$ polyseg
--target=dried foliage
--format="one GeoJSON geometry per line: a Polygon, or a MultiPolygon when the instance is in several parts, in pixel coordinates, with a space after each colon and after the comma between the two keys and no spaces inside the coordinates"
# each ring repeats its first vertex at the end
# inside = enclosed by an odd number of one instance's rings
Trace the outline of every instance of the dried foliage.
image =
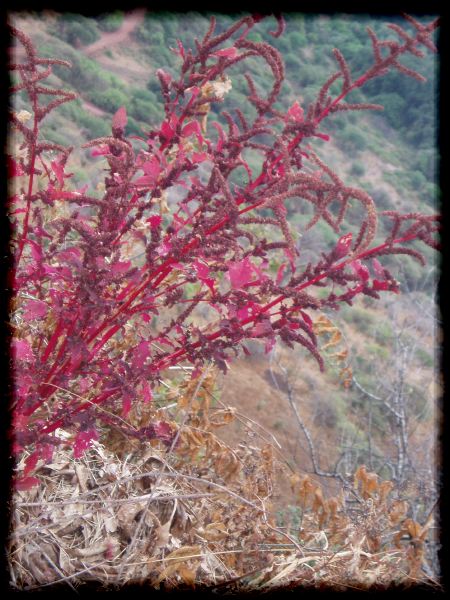
{"type": "Polygon", "coordinates": [[[408,518],[409,507],[391,481],[382,481],[362,465],[355,473],[354,484],[335,497],[326,498],[321,486],[308,475],[291,475],[290,481],[297,500],[296,509],[301,517],[299,527],[277,526],[271,510],[272,487],[278,471],[288,477],[287,467],[279,461],[271,445],[255,446],[241,444],[233,450],[217,440],[212,441],[210,429],[227,424],[233,412],[208,406],[207,394],[209,381],[194,400],[191,382],[185,386],[179,403],[187,415],[179,445],[169,455],[160,441],[137,448],[130,447],[124,461],[97,441],[78,461],[66,450],[56,450],[53,463],[38,465],[36,469],[46,486],[14,493],[14,529],[8,549],[12,584],[16,589],[31,590],[62,583],[74,588],[92,581],[111,587],[139,583],[154,588],[205,588],[219,592],[244,592],[276,590],[300,585],[321,588],[325,585],[336,590],[379,588],[425,584],[436,590],[439,585],[423,573],[424,547],[432,521],[431,515],[423,525],[408,518]],[[201,423],[206,429],[194,428],[192,422],[201,423]]]}

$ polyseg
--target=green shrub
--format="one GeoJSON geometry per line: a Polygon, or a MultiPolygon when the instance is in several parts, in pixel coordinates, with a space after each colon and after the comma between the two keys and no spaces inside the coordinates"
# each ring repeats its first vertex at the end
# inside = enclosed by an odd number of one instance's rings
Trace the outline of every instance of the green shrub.
{"type": "Polygon", "coordinates": [[[410,178],[411,186],[417,191],[421,190],[427,182],[426,177],[420,171],[410,172],[410,178]]]}
{"type": "Polygon", "coordinates": [[[90,101],[104,110],[111,113],[115,112],[122,106],[127,103],[128,98],[126,94],[117,89],[111,88],[105,91],[92,90],[88,95],[90,101]]]}
{"type": "Polygon", "coordinates": [[[59,34],[62,39],[72,46],[77,46],[78,44],[87,45],[91,44],[98,40],[100,36],[97,24],[94,20],[90,19],[79,14],[67,13],[59,17],[58,22],[59,34]]]}
{"type": "Polygon", "coordinates": [[[339,139],[341,147],[345,152],[351,152],[355,153],[364,150],[366,147],[366,140],[364,134],[357,128],[352,125],[347,125],[339,134],[339,139]]]}
{"type": "Polygon", "coordinates": [[[356,177],[359,177],[365,174],[365,169],[364,165],[360,162],[353,162],[351,167],[350,174],[356,177]]]}
{"type": "Polygon", "coordinates": [[[112,13],[100,16],[97,21],[98,26],[102,31],[111,32],[115,31],[120,28],[123,23],[124,19],[124,15],[122,11],[117,10],[112,13]]]}
{"type": "Polygon", "coordinates": [[[425,350],[421,348],[417,348],[416,351],[416,358],[420,361],[422,365],[426,367],[431,368],[435,366],[435,357],[425,350]]]}

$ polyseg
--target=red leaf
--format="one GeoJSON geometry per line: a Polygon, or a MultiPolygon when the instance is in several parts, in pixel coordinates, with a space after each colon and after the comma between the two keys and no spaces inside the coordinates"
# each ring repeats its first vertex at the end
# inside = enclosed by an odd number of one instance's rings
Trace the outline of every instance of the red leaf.
{"type": "Polygon", "coordinates": [[[251,330],[252,337],[265,337],[268,335],[273,334],[273,329],[271,324],[269,320],[267,319],[257,323],[251,330]]]}
{"type": "Polygon", "coordinates": [[[234,47],[228,47],[230,48],[225,48],[212,53],[213,56],[221,57],[234,58],[237,54],[237,49],[234,47]]]}
{"type": "Polygon", "coordinates": [[[206,161],[209,157],[207,153],[203,152],[195,152],[191,155],[190,159],[192,163],[197,164],[206,161]]]}
{"type": "Polygon", "coordinates": [[[169,87],[169,86],[171,82],[171,76],[166,72],[162,69],[158,69],[156,72],[156,75],[161,78],[166,86],[169,87]]]}
{"type": "Polygon", "coordinates": [[[311,135],[318,137],[323,140],[328,141],[330,140],[330,136],[326,134],[320,133],[316,133],[311,135]]]}
{"type": "Polygon", "coordinates": [[[8,177],[12,177],[21,176],[25,174],[25,172],[20,164],[16,160],[9,156],[8,157],[8,177]]]}
{"type": "Polygon", "coordinates": [[[125,107],[121,106],[117,111],[113,117],[112,122],[112,127],[113,129],[117,129],[124,130],[125,127],[127,123],[127,115],[125,107]]]}
{"type": "Polygon", "coordinates": [[[83,194],[79,191],[68,191],[52,189],[49,189],[49,197],[51,200],[60,199],[79,199],[82,195],[83,194]]]}
{"type": "Polygon", "coordinates": [[[131,408],[132,401],[131,397],[127,394],[125,394],[122,399],[122,417],[125,418],[128,414],[131,408]]]}
{"type": "Polygon", "coordinates": [[[111,271],[115,274],[122,274],[129,270],[131,266],[131,261],[121,262],[123,261],[118,261],[111,266],[111,271]]]}
{"type": "Polygon", "coordinates": [[[281,283],[283,276],[284,271],[287,265],[287,263],[282,263],[279,268],[277,273],[276,280],[276,285],[278,285],[281,283]]]}
{"type": "Polygon", "coordinates": [[[133,351],[132,366],[133,369],[139,369],[143,367],[150,353],[150,343],[147,341],[141,341],[133,351]]]}
{"type": "Polygon", "coordinates": [[[33,258],[36,262],[40,262],[42,259],[42,248],[34,241],[27,238],[28,239],[26,241],[30,244],[31,248],[31,253],[33,258]]]}
{"type": "Polygon", "coordinates": [[[156,229],[161,223],[162,221],[162,217],[159,215],[155,215],[149,218],[148,218],[146,222],[147,222],[150,224],[150,228],[152,229],[156,229]]]}
{"type": "Polygon", "coordinates": [[[26,459],[24,469],[24,474],[25,478],[31,471],[33,471],[36,466],[37,462],[39,458],[39,452],[40,451],[36,450],[26,459]]]}
{"type": "Polygon", "coordinates": [[[199,123],[196,121],[192,121],[190,122],[184,126],[181,132],[181,137],[188,137],[194,133],[196,134],[199,139],[199,141],[204,139],[202,138],[201,132],[199,123]]]}
{"type": "Polygon", "coordinates": [[[242,349],[243,349],[245,355],[247,356],[251,356],[251,352],[249,351],[245,345],[242,345],[242,349]]]}
{"type": "Polygon", "coordinates": [[[34,358],[33,352],[30,345],[28,341],[20,339],[12,339],[12,352],[15,359],[27,361],[32,361],[34,358]]]}
{"type": "Polygon", "coordinates": [[[219,153],[220,152],[222,148],[225,141],[225,135],[223,130],[219,123],[215,122],[212,122],[212,126],[214,126],[217,130],[219,134],[219,139],[217,143],[216,149],[219,153]]]}
{"type": "Polygon", "coordinates": [[[171,249],[171,245],[169,241],[164,241],[156,250],[157,254],[160,256],[165,256],[169,253],[171,249]]]}
{"type": "Polygon", "coordinates": [[[231,285],[234,289],[238,289],[244,287],[252,280],[253,272],[253,266],[250,261],[251,260],[247,257],[243,260],[235,263],[231,263],[228,271],[228,275],[230,280],[231,285]]]}
{"type": "Polygon", "coordinates": [[[144,382],[142,387],[143,399],[144,403],[146,404],[152,401],[153,399],[153,395],[151,387],[147,382],[144,382]]]}
{"type": "Polygon", "coordinates": [[[185,53],[183,45],[180,40],[177,40],[177,44],[179,49],[179,53],[182,58],[185,59],[185,53]]]}
{"type": "Polygon", "coordinates": [[[384,278],[384,269],[378,260],[379,259],[374,258],[373,260],[372,258],[372,264],[375,272],[378,277],[383,278],[384,278]]]}
{"type": "Polygon", "coordinates": [[[308,328],[312,330],[313,328],[313,322],[309,315],[303,311],[300,311],[301,314],[305,323],[308,327],[308,328]]]}
{"type": "Polygon", "coordinates": [[[36,486],[39,485],[39,481],[40,480],[35,477],[22,477],[20,478],[15,480],[14,485],[15,488],[19,491],[27,491],[36,486]]]}
{"type": "Polygon", "coordinates": [[[268,355],[275,345],[276,341],[274,336],[268,338],[265,345],[265,353],[268,355]]]}
{"type": "Polygon", "coordinates": [[[155,183],[155,178],[152,176],[150,176],[144,175],[133,182],[137,185],[148,186],[153,186],[155,183]]]}
{"type": "Polygon", "coordinates": [[[304,118],[304,112],[297,100],[289,109],[287,112],[291,120],[292,120],[299,123],[303,122],[304,118]]]}
{"type": "Polygon", "coordinates": [[[362,264],[360,260],[355,260],[350,263],[350,265],[361,281],[366,282],[369,278],[370,274],[368,268],[364,265],[362,264]]]}
{"type": "Polygon", "coordinates": [[[382,291],[389,290],[391,286],[390,282],[386,281],[374,280],[373,283],[372,289],[375,291],[382,291]]]}
{"type": "Polygon", "coordinates": [[[164,121],[161,126],[160,133],[165,137],[167,141],[171,140],[174,134],[174,130],[167,121],[164,121]]]}
{"type": "Polygon", "coordinates": [[[82,253],[80,249],[75,247],[70,247],[57,253],[57,257],[59,261],[74,265],[74,266],[81,267],[82,263],[81,259],[82,257],[82,253]]]}
{"type": "Polygon", "coordinates": [[[202,262],[200,262],[197,258],[193,264],[193,265],[198,277],[201,279],[207,278],[209,275],[209,266],[202,262]]]}
{"type": "Polygon", "coordinates": [[[62,188],[64,184],[64,169],[62,165],[57,161],[51,161],[51,166],[54,173],[58,181],[59,186],[62,188]]]}
{"type": "Polygon", "coordinates": [[[156,181],[161,171],[161,166],[159,161],[156,157],[152,157],[152,158],[141,165],[141,168],[147,176],[152,177],[156,181]]]}
{"type": "Polygon", "coordinates": [[[153,427],[154,431],[157,438],[163,441],[170,442],[172,439],[172,431],[171,427],[169,423],[162,421],[153,423],[153,427]]]}
{"type": "Polygon", "coordinates": [[[78,459],[84,454],[85,450],[91,446],[93,440],[98,440],[98,433],[94,428],[89,430],[80,432],[76,435],[74,445],[74,458],[78,459]]]}
{"type": "Polygon", "coordinates": [[[25,310],[23,314],[24,321],[28,321],[40,318],[46,315],[49,308],[45,302],[38,300],[29,300],[25,306],[25,310]]]}
{"type": "Polygon", "coordinates": [[[103,156],[111,153],[108,145],[103,144],[92,150],[91,155],[92,157],[99,156],[103,156]]]}
{"type": "Polygon", "coordinates": [[[338,259],[342,258],[347,255],[350,249],[352,242],[352,233],[348,233],[340,238],[335,248],[333,253],[335,258],[338,259]]]}

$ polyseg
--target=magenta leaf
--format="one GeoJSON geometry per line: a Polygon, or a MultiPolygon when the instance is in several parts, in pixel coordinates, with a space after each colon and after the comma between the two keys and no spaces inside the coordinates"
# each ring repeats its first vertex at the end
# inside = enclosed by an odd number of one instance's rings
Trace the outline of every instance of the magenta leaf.
{"type": "Polygon", "coordinates": [[[339,239],[333,253],[335,258],[338,259],[342,258],[347,255],[350,249],[352,242],[352,233],[348,233],[339,239]]]}
{"type": "Polygon", "coordinates": [[[355,260],[350,263],[351,267],[357,275],[361,281],[366,282],[369,278],[370,274],[368,268],[364,265],[362,264],[360,260],[355,260]]]}
{"type": "Polygon", "coordinates": [[[166,141],[170,141],[172,138],[174,134],[174,130],[171,126],[168,121],[164,121],[161,126],[161,133],[166,139],[166,141]]]}
{"type": "Polygon", "coordinates": [[[190,122],[184,126],[181,132],[181,137],[188,137],[192,135],[193,134],[195,134],[200,144],[204,143],[203,142],[203,137],[201,133],[200,124],[196,121],[192,121],[190,122]]]}
{"type": "Polygon", "coordinates": [[[150,354],[150,342],[146,341],[141,341],[138,345],[133,351],[132,366],[133,369],[139,369],[143,367],[147,359],[150,354]]]}
{"type": "Polygon", "coordinates": [[[252,280],[253,272],[253,266],[249,258],[247,257],[241,261],[231,263],[229,267],[228,274],[232,288],[239,289],[245,287],[252,280]]]}
{"type": "Polygon", "coordinates": [[[170,241],[163,241],[160,246],[156,249],[157,254],[160,256],[165,256],[170,252],[171,248],[171,246],[170,241]]]}
{"type": "Polygon", "coordinates": [[[159,227],[162,221],[162,217],[159,215],[154,215],[147,219],[147,221],[150,225],[151,230],[152,229],[155,229],[159,227]]]}
{"type": "Polygon", "coordinates": [[[390,288],[390,283],[387,281],[373,280],[373,284],[372,289],[375,291],[382,291],[389,290],[390,288]]]}
{"type": "Polygon", "coordinates": [[[213,56],[230,58],[234,58],[237,54],[237,49],[234,47],[228,47],[230,48],[225,48],[212,53],[213,56]]]}
{"type": "Polygon", "coordinates": [[[98,439],[98,432],[94,429],[87,429],[89,430],[79,432],[75,437],[74,448],[74,458],[78,459],[84,454],[85,450],[91,446],[93,441],[98,439]]]}
{"type": "Polygon", "coordinates": [[[108,145],[104,144],[103,144],[92,150],[91,155],[93,157],[99,156],[103,156],[111,153],[108,145]]]}
{"type": "Polygon", "coordinates": [[[171,77],[167,72],[160,68],[156,71],[156,75],[162,80],[166,87],[169,87],[170,84],[172,79],[171,78],[171,77]]]}
{"type": "Polygon", "coordinates": [[[172,429],[169,423],[162,421],[158,421],[153,424],[156,436],[158,438],[163,441],[171,441],[173,433],[172,434],[172,429]]]}
{"type": "Polygon", "coordinates": [[[314,136],[324,140],[324,141],[328,141],[330,140],[330,136],[326,134],[320,133],[315,133],[314,136]]]}
{"type": "Polygon", "coordinates": [[[378,277],[383,278],[384,278],[384,269],[378,260],[379,259],[374,258],[373,260],[372,258],[372,264],[375,272],[378,277]]]}
{"type": "Polygon", "coordinates": [[[287,112],[288,115],[291,120],[301,123],[304,119],[304,112],[300,105],[296,100],[292,106],[291,106],[287,112]]]}
{"type": "Polygon", "coordinates": [[[57,179],[59,186],[62,188],[64,184],[64,169],[60,162],[56,161],[51,161],[51,166],[54,173],[57,179]]]}
{"type": "Polygon", "coordinates": [[[69,191],[57,189],[50,189],[48,194],[50,199],[54,200],[61,199],[71,200],[79,199],[82,195],[81,191],[69,191]]]}
{"type": "Polygon", "coordinates": [[[142,397],[145,404],[150,403],[153,399],[153,395],[151,387],[148,382],[144,381],[142,387],[142,397]]]}
{"type": "Polygon", "coordinates": [[[21,339],[12,339],[12,352],[15,359],[19,360],[30,361],[34,360],[33,352],[30,345],[28,341],[21,339]]]}
{"type": "Polygon", "coordinates": [[[112,121],[112,127],[113,129],[124,130],[127,123],[127,115],[125,107],[121,106],[114,115],[112,121]]]}
{"type": "Polygon", "coordinates": [[[57,253],[58,259],[64,262],[77,266],[81,266],[82,253],[80,249],[76,247],[69,247],[57,253]]]}
{"type": "Polygon", "coordinates": [[[111,268],[112,273],[116,274],[121,274],[125,273],[130,269],[131,265],[131,261],[125,261],[127,262],[122,261],[118,261],[112,265],[111,268]]]}
{"type": "Polygon", "coordinates": [[[39,485],[39,479],[35,477],[29,476],[25,477],[21,477],[15,480],[14,482],[14,486],[16,490],[21,491],[27,491],[38,485],[39,485]]]}
{"type": "Polygon", "coordinates": [[[130,395],[129,394],[125,394],[122,398],[122,412],[121,416],[124,418],[127,416],[131,408],[132,404],[132,399],[130,395]]]}
{"type": "Polygon", "coordinates": [[[35,450],[32,454],[28,456],[25,462],[24,470],[24,474],[25,478],[31,471],[33,471],[36,466],[38,460],[40,456],[39,450],[35,450]]]}
{"type": "Polygon", "coordinates": [[[197,164],[205,161],[209,159],[209,155],[207,153],[203,152],[195,152],[191,155],[190,159],[193,164],[197,164]]]}
{"type": "Polygon", "coordinates": [[[250,332],[253,337],[265,337],[269,335],[273,334],[273,329],[269,319],[265,319],[259,322],[252,328],[250,332]]]}
{"type": "Polygon", "coordinates": [[[42,252],[42,248],[35,241],[28,238],[27,238],[26,242],[30,245],[31,249],[32,258],[37,262],[41,261],[43,256],[42,252]]]}
{"type": "Polygon", "coordinates": [[[215,293],[215,287],[216,283],[214,279],[209,276],[209,267],[204,263],[197,259],[193,264],[193,266],[199,279],[208,286],[211,292],[215,293]]]}
{"type": "Polygon", "coordinates": [[[25,174],[25,172],[20,164],[15,160],[11,157],[9,156],[7,157],[8,161],[8,176],[11,177],[21,176],[25,174]]]}
{"type": "Polygon", "coordinates": [[[209,269],[208,265],[196,259],[193,264],[193,266],[196,272],[198,277],[202,279],[207,278],[209,275],[209,269]]]}
{"type": "Polygon", "coordinates": [[[179,49],[180,56],[184,59],[185,57],[185,53],[183,45],[180,40],[177,40],[177,44],[179,49]]]}
{"type": "Polygon", "coordinates": [[[270,353],[274,346],[275,346],[276,342],[275,336],[274,336],[267,338],[265,345],[265,353],[268,354],[270,353]]]}
{"type": "Polygon", "coordinates": [[[25,304],[25,309],[23,315],[24,320],[28,321],[44,317],[47,313],[49,308],[45,302],[38,300],[30,300],[25,304]]]}
{"type": "Polygon", "coordinates": [[[309,315],[305,312],[301,310],[300,313],[302,316],[304,321],[308,328],[312,330],[313,328],[313,322],[309,315]]]}
{"type": "Polygon", "coordinates": [[[221,126],[218,122],[212,122],[212,126],[216,128],[218,132],[219,136],[219,138],[216,147],[216,151],[219,152],[222,150],[225,140],[225,135],[223,130],[221,126]]]}
{"type": "Polygon", "coordinates": [[[145,162],[141,166],[141,168],[144,172],[153,182],[157,180],[161,171],[161,166],[159,161],[156,157],[152,157],[151,159],[145,162]]]}

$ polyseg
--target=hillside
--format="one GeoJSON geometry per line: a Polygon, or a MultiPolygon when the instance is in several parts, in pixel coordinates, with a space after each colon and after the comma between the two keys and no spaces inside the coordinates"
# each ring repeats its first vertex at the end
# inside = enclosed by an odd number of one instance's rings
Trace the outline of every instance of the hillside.
{"type": "MultiPolygon", "coordinates": [[[[280,344],[268,355],[258,341],[229,365],[229,372],[217,376],[211,402],[236,408],[236,419],[218,432],[218,438],[233,447],[240,444],[269,443],[281,465],[273,503],[273,514],[283,524],[297,510],[288,475],[307,472],[320,483],[327,497],[336,494],[342,477],[348,481],[361,464],[400,485],[404,498],[415,499],[414,518],[422,520],[437,496],[439,404],[440,391],[438,371],[439,321],[434,297],[438,273],[437,256],[427,248],[425,270],[410,257],[387,257],[385,263],[400,283],[401,294],[355,301],[354,306],[314,316],[316,331],[326,358],[327,371],[322,376],[314,360],[300,349],[292,351],[280,344]]],[[[129,117],[127,134],[138,136],[153,129],[163,116],[156,70],[163,68],[173,75],[177,65],[177,38],[188,49],[207,27],[207,16],[194,13],[176,14],[142,11],[112,13],[96,20],[68,14],[12,14],[13,23],[30,36],[43,56],[55,56],[72,61],[72,70],[55,67],[48,83],[78,92],[79,98],[50,114],[42,132],[49,141],[78,148],[86,141],[109,134],[112,116],[120,106],[125,106],[129,117]]],[[[371,83],[351,100],[385,104],[385,112],[338,113],[327,123],[330,142],[318,139],[314,149],[347,184],[365,189],[383,210],[434,213],[438,204],[436,129],[436,58],[428,55],[417,69],[428,76],[425,84],[398,74],[371,83]]],[[[369,24],[377,33],[385,27],[377,18],[346,15],[288,15],[285,36],[270,38],[273,20],[262,20],[258,33],[251,33],[253,41],[268,40],[283,53],[287,69],[282,98],[285,109],[297,99],[305,108],[333,69],[332,47],[339,47],[356,73],[363,71],[370,58],[370,42],[364,29],[369,24]]],[[[312,213],[309,204],[288,200],[289,222],[295,227],[302,265],[336,244],[336,233],[324,222],[309,232],[304,227],[312,213]]],[[[223,103],[215,103],[207,120],[210,133],[212,120],[225,123],[220,111],[239,107],[250,118],[255,107],[244,104],[245,78],[239,64],[231,75],[232,88],[223,103]]],[[[102,189],[97,160],[89,151],[75,151],[70,160],[76,186],[86,185],[93,196],[102,189]]],[[[257,59],[251,60],[257,90],[267,89],[271,74],[261,70],[257,59]]],[[[356,209],[343,224],[343,231],[354,231],[362,215],[356,209]]],[[[219,31],[232,21],[229,15],[218,15],[219,31]]],[[[22,94],[14,110],[27,110],[26,99],[22,94]]],[[[250,155],[248,164],[257,171],[259,166],[250,155]]]]}

